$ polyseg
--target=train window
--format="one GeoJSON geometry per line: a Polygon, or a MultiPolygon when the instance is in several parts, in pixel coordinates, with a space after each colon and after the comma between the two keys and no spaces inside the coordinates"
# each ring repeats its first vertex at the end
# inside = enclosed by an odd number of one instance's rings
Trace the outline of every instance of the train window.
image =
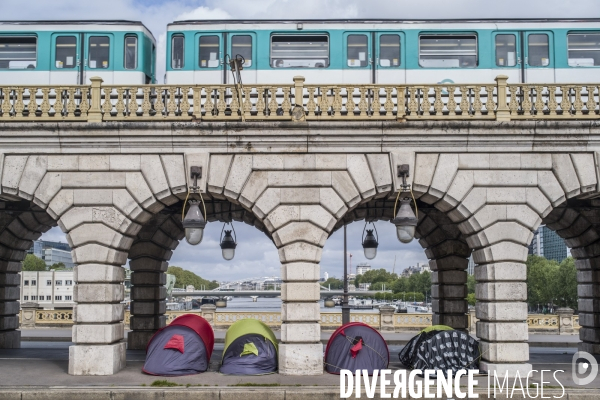
{"type": "Polygon", "coordinates": [[[252,64],[252,37],[248,35],[236,35],[232,37],[232,57],[236,57],[238,54],[244,58],[244,67],[250,67],[252,64]]]}
{"type": "Polygon", "coordinates": [[[273,35],[271,38],[271,46],[270,63],[273,68],[324,68],[329,66],[329,37],[325,35],[273,35]]]}
{"type": "Polygon", "coordinates": [[[219,67],[220,63],[220,40],[218,36],[214,35],[208,36],[201,36],[199,40],[199,68],[212,68],[219,67]]]}
{"type": "Polygon", "coordinates": [[[124,52],[124,69],[137,69],[137,36],[126,36],[124,44],[125,49],[124,52]]]}
{"type": "Polygon", "coordinates": [[[504,67],[514,66],[517,64],[516,55],[516,36],[513,34],[499,34],[495,36],[496,56],[496,65],[504,67]]]}
{"type": "Polygon", "coordinates": [[[581,67],[594,66],[600,66],[600,33],[595,33],[591,34],[588,33],[584,34],[568,34],[568,62],[569,66],[581,67]]]}
{"type": "Polygon", "coordinates": [[[180,69],[184,67],[184,35],[173,35],[172,39],[171,48],[171,69],[180,69]]]}
{"type": "Polygon", "coordinates": [[[96,69],[105,69],[109,67],[110,51],[110,40],[108,36],[92,36],[89,40],[89,68],[96,69]]]}
{"type": "Polygon", "coordinates": [[[478,66],[477,51],[477,35],[421,35],[419,39],[419,63],[421,67],[444,68],[471,68],[478,66]]]}
{"type": "Polygon", "coordinates": [[[37,38],[32,36],[26,37],[0,37],[0,69],[32,69],[36,68],[37,62],[37,38]]]}
{"type": "Polygon", "coordinates": [[[530,34],[528,37],[528,52],[527,57],[528,59],[527,64],[530,66],[549,66],[549,40],[547,34],[530,34]]]}
{"type": "Polygon", "coordinates": [[[56,38],[55,59],[55,67],[60,69],[65,68],[72,68],[76,67],[77,61],[77,38],[74,36],[59,36],[56,38]]]}
{"type": "Polygon", "coordinates": [[[379,67],[395,67],[400,65],[400,36],[395,34],[385,34],[380,36],[379,43],[379,67]]]}
{"type": "Polygon", "coordinates": [[[367,66],[368,62],[368,40],[367,35],[354,35],[348,35],[347,40],[347,66],[352,67],[363,67],[367,66]]]}

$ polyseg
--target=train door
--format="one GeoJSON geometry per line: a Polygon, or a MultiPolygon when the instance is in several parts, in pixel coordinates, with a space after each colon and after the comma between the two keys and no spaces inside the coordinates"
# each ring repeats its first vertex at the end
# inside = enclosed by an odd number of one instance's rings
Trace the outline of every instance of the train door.
{"type": "Polygon", "coordinates": [[[65,85],[73,85],[82,84],[82,75],[81,71],[83,55],[82,56],[81,33],[61,33],[52,35],[50,77],[50,84],[65,85]]]}
{"type": "Polygon", "coordinates": [[[524,76],[524,67],[521,42],[521,35],[516,31],[500,31],[494,33],[492,37],[493,42],[494,60],[492,75],[488,78],[492,80],[498,75],[507,75],[509,83],[518,83],[523,82],[524,76]]]}
{"type": "Polygon", "coordinates": [[[382,84],[387,84],[389,83],[398,84],[406,82],[402,51],[403,49],[404,37],[403,33],[395,32],[376,32],[375,57],[375,83],[382,84]]]}
{"type": "Polygon", "coordinates": [[[523,45],[525,58],[524,69],[524,82],[531,83],[554,83],[555,79],[554,70],[553,32],[549,31],[526,31],[522,33],[523,39],[523,45]]]}
{"type": "Polygon", "coordinates": [[[368,32],[347,32],[343,34],[344,40],[343,54],[342,79],[343,83],[360,83],[364,84],[373,83],[374,79],[372,39],[372,34],[368,32]]]}
{"type": "MultiPolygon", "coordinates": [[[[228,49],[227,54],[233,59],[238,55],[244,58],[243,69],[241,73],[243,83],[252,84],[257,83],[257,76],[256,37],[255,33],[236,32],[235,34],[229,34],[228,39],[228,49]]],[[[228,65],[225,65],[226,73],[226,83],[234,83],[231,71],[228,65]]]]}
{"type": "Polygon", "coordinates": [[[224,60],[225,52],[222,50],[226,48],[224,41],[226,36],[220,33],[203,33],[195,35],[194,46],[196,47],[194,64],[194,82],[198,82],[212,84],[221,84],[227,82],[226,77],[228,72],[224,64],[224,60]]]}
{"type": "Polygon", "coordinates": [[[115,43],[113,34],[102,33],[87,33],[83,35],[85,49],[84,54],[83,79],[83,84],[90,84],[90,78],[97,76],[103,79],[104,84],[113,84],[114,80],[114,75],[113,71],[116,64],[115,54],[114,49],[115,43]]]}

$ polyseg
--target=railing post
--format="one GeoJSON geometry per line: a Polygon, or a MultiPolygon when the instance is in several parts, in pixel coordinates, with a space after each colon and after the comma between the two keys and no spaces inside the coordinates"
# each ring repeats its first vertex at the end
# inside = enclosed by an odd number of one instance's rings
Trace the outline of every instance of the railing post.
{"type": "Polygon", "coordinates": [[[304,89],[304,85],[305,79],[303,76],[296,76],[293,78],[294,82],[294,103],[295,105],[292,111],[292,119],[295,121],[305,121],[305,114],[303,102],[304,89]]]}
{"type": "Polygon", "coordinates": [[[201,312],[201,316],[214,327],[216,323],[216,306],[213,304],[204,304],[200,306],[201,312]]]}
{"type": "Polygon", "coordinates": [[[497,100],[496,121],[510,121],[510,111],[507,102],[507,82],[508,76],[504,75],[499,75],[494,79],[497,83],[497,100]]]}
{"type": "Polygon", "coordinates": [[[21,328],[35,328],[36,324],[36,311],[38,307],[38,303],[32,302],[25,302],[21,304],[21,328]]]}
{"type": "Polygon", "coordinates": [[[557,308],[556,312],[558,316],[559,330],[559,335],[570,335],[574,334],[573,322],[573,318],[574,310],[570,308],[567,307],[563,308],[557,308]]]}
{"type": "Polygon", "coordinates": [[[88,111],[88,122],[102,122],[101,99],[101,86],[103,79],[99,77],[90,77],[91,85],[91,93],[90,91],[91,103],[90,108],[88,111]]]}
{"type": "Polygon", "coordinates": [[[391,306],[384,305],[379,307],[380,317],[380,331],[389,331],[394,332],[394,323],[393,319],[396,308],[391,306]]]}

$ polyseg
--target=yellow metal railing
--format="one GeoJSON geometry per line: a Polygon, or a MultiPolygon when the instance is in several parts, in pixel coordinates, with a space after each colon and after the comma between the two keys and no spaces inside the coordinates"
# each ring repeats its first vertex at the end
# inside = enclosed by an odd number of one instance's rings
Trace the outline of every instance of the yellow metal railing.
{"type": "Polygon", "coordinates": [[[507,76],[498,76],[495,83],[469,84],[371,85],[353,84],[305,84],[304,77],[295,77],[293,83],[260,85],[256,84],[239,87],[232,85],[103,85],[101,78],[91,78],[91,86],[0,86],[0,121],[76,121],[91,122],[114,121],[225,121],[280,120],[287,121],[336,120],[492,120],[504,121],[528,119],[600,119],[600,84],[507,84],[507,76]]]}
{"type": "MultiPolygon", "coordinates": [[[[395,331],[422,329],[432,325],[432,314],[418,313],[393,313],[392,324],[386,324],[379,312],[351,313],[351,322],[362,322],[377,329],[393,327],[395,331]]],[[[211,322],[213,326],[224,328],[228,327],[238,320],[250,318],[259,320],[269,326],[276,327],[281,326],[281,314],[277,312],[264,311],[248,312],[226,311],[218,311],[214,313],[214,318],[211,322]]],[[[45,326],[68,325],[73,323],[73,310],[35,310],[35,326],[45,326]]],[[[530,330],[554,331],[558,332],[561,324],[559,316],[555,315],[531,314],[527,316],[527,323],[530,330]]],[[[342,322],[341,312],[322,312],[320,316],[320,323],[323,328],[340,326],[342,322]]],[[[165,315],[168,324],[180,315],[191,313],[203,314],[202,312],[176,311],[167,311],[165,315]]],[[[576,331],[580,328],[578,315],[572,315],[572,326],[576,331]]],[[[129,326],[130,312],[126,311],[124,317],[124,324],[129,326]]],[[[20,323],[22,318],[21,312],[19,316],[20,323]]]]}

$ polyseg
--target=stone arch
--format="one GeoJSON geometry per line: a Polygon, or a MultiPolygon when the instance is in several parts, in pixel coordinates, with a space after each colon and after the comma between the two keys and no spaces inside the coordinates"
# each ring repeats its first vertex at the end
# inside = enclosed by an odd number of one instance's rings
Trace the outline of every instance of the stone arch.
{"type": "MultiPolygon", "coordinates": [[[[421,245],[432,269],[432,299],[433,323],[448,325],[456,329],[466,330],[468,326],[467,305],[467,275],[468,259],[471,253],[465,237],[460,231],[457,224],[451,221],[446,214],[429,204],[417,200],[418,213],[419,221],[417,225],[415,237],[421,245]]],[[[350,210],[339,220],[334,229],[338,229],[344,225],[358,220],[379,221],[389,221],[394,218],[393,211],[397,194],[391,191],[387,197],[372,200],[358,204],[354,209],[350,210]]]]}
{"type": "Polygon", "coordinates": [[[124,272],[122,266],[126,261],[128,252],[143,224],[164,207],[177,201],[187,190],[184,172],[184,155],[93,155],[4,155],[2,162],[2,198],[28,200],[49,215],[63,230],[72,249],[73,261],[79,265],[75,268],[74,311],[73,345],[70,350],[69,373],[81,375],[105,375],[114,373],[125,366],[125,343],[121,342],[124,335],[123,316],[123,286],[124,272]]]}
{"type": "Polygon", "coordinates": [[[526,267],[527,247],[535,230],[549,213],[566,199],[597,195],[597,179],[594,155],[590,153],[565,154],[531,153],[492,154],[488,153],[443,154],[416,154],[416,168],[413,188],[419,198],[446,213],[451,220],[458,224],[472,250],[475,263],[477,310],[477,335],[481,340],[483,352],[482,369],[502,373],[527,372],[532,367],[528,364],[526,286],[526,267]]]}
{"type": "MultiPolygon", "coordinates": [[[[128,254],[130,268],[132,272],[131,279],[130,306],[131,316],[129,325],[131,330],[128,335],[128,349],[145,349],[150,338],[156,331],[166,325],[166,300],[167,294],[164,286],[166,282],[166,272],[173,253],[185,235],[181,220],[181,211],[184,204],[184,200],[179,200],[155,214],[144,224],[134,239],[128,254]]],[[[206,192],[203,196],[205,204],[208,222],[225,222],[238,221],[254,226],[261,231],[265,232],[266,228],[258,218],[239,204],[235,204],[226,199],[217,199],[206,192]]],[[[267,232],[267,237],[271,238],[267,232]]]]}

